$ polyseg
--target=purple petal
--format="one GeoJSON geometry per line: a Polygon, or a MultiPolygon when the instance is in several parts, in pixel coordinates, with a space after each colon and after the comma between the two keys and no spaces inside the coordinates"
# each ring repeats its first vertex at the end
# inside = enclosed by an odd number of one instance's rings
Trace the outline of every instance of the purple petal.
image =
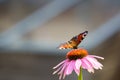
{"type": "Polygon", "coordinates": [[[94,58],[90,56],[87,56],[86,59],[91,63],[92,67],[94,67],[96,69],[102,69],[102,66],[104,66],[100,63],[94,58]]]}
{"type": "Polygon", "coordinates": [[[67,66],[69,62],[67,60],[63,65],[62,69],[61,70],[58,74],[60,74],[59,79],[61,79],[67,66]]]}
{"type": "Polygon", "coordinates": [[[53,75],[60,71],[62,69],[63,65],[61,65],[57,70],[53,72],[53,75]]]}
{"type": "Polygon", "coordinates": [[[67,61],[69,61],[67,60],[69,59],[65,60],[61,62],[57,65],[54,67],[52,68],[55,69],[67,61]]]}
{"type": "Polygon", "coordinates": [[[86,57],[89,62],[91,63],[92,67],[94,67],[95,69],[99,69],[98,68],[95,63],[93,59],[90,57],[86,57]]]}
{"type": "Polygon", "coordinates": [[[88,61],[84,58],[82,59],[82,63],[86,65],[88,67],[86,68],[91,68],[91,66],[88,61]]]}
{"type": "Polygon", "coordinates": [[[69,75],[70,74],[72,73],[74,65],[74,61],[70,61],[66,69],[65,74],[69,75]]]}
{"type": "Polygon", "coordinates": [[[94,58],[92,59],[94,60],[96,67],[97,65],[98,69],[102,69],[103,65],[100,63],[94,58]]]}
{"type": "Polygon", "coordinates": [[[75,66],[77,70],[79,70],[81,65],[82,64],[81,59],[77,59],[75,63],[75,66]]]}
{"type": "Polygon", "coordinates": [[[104,59],[104,58],[99,56],[93,55],[88,55],[95,58],[104,59]]]}
{"type": "MultiPolygon", "coordinates": [[[[75,71],[78,76],[80,72],[80,70],[75,68],[77,67],[76,66],[74,66],[74,71],[75,71]]],[[[75,63],[73,64],[75,65],[75,63]]]]}
{"type": "Polygon", "coordinates": [[[92,66],[89,61],[85,58],[83,58],[82,61],[82,65],[86,70],[87,68],[88,72],[93,72],[94,74],[94,70],[92,66]]]}

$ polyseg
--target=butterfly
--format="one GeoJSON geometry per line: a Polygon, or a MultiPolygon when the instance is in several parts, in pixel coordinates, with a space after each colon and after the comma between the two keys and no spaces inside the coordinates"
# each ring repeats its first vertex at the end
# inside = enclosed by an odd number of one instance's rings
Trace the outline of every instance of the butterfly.
{"type": "Polygon", "coordinates": [[[66,42],[62,44],[57,48],[62,49],[77,49],[78,46],[88,33],[88,31],[84,31],[84,32],[79,34],[75,36],[67,42],[66,42]]]}

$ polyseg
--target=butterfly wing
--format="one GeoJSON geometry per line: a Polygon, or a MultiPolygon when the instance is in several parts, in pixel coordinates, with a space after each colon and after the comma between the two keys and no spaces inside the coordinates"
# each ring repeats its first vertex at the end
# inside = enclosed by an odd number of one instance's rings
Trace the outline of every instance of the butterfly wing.
{"type": "Polygon", "coordinates": [[[80,35],[75,36],[69,41],[60,45],[59,48],[60,49],[77,49],[77,47],[85,37],[88,33],[88,31],[85,31],[85,32],[78,34],[80,35]]]}
{"type": "Polygon", "coordinates": [[[79,45],[88,33],[88,31],[84,31],[86,32],[81,33],[77,36],[76,45],[77,47],[79,45]]]}
{"type": "Polygon", "coordinates": [[[64,43],[59,46],[59,49],[72,49],[73,47],[69,42],[69,41],[65,43],[64,43]]]}

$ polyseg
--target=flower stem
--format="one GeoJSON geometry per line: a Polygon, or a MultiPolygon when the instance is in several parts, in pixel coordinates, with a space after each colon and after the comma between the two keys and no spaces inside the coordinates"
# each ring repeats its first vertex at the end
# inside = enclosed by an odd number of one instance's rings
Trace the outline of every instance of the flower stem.
{"type": "Polygon", "coordinates": [[[83,80],[82,69],[82,67],[80,67],[80,74],[78,76],[78,80],[83,80]]]}

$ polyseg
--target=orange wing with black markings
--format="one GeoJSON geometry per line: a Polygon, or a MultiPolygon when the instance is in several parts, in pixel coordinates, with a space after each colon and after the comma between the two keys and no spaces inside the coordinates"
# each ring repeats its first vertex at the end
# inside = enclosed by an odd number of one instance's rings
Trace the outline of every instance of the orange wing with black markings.
{"type": "Polygon", "coordinates": [[[88,31],[83,31],[85,32],[78,34],[80,35],[75,36],[70,40],[68,42],[64,43],[59,46],[59,49],[77,49],[78,46],[88,33],[88,31]]]}

